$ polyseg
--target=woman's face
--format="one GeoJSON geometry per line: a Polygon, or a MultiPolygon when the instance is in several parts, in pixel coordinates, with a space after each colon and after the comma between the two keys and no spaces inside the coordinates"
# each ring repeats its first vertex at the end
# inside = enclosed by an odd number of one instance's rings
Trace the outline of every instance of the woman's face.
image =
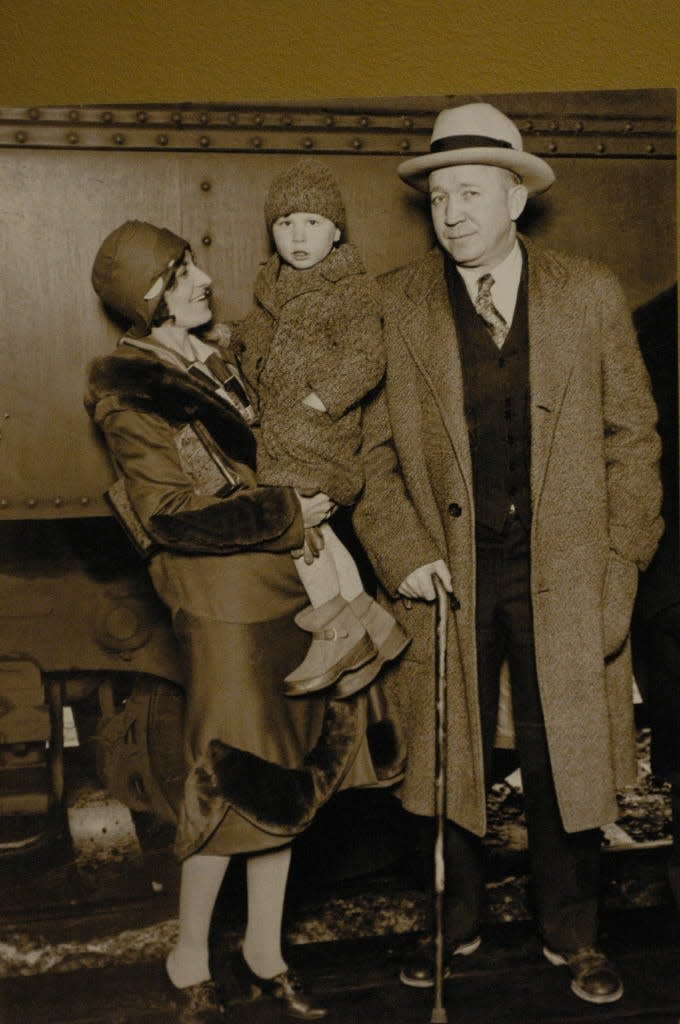
{"type": "Polygon", "coordinates": [[[176,326],[190,330],[206,323],[213,317],[209,301],[211,278],[194,263],[191,251],[187,249],[175,272],[173,281],[166,289],[163,296],[167,309],[176,326]]]}

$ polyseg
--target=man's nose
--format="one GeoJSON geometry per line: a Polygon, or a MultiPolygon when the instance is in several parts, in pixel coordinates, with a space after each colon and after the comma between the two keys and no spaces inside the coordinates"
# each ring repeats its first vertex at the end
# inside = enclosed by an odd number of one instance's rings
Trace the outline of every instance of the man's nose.
{"type": "Polygon", "coordinates": [[[446,203],[445,220],[448,225],[454,225],[462,219],[464,215],[457,197],[453,195],[449,195],[446,203]]]}
{"type": "Polygon", "coordinates": [[[293,228],[293,240],[296,242],[304,242],[306,237],[306,233],[304,224],[296,223],[293,228]]]}

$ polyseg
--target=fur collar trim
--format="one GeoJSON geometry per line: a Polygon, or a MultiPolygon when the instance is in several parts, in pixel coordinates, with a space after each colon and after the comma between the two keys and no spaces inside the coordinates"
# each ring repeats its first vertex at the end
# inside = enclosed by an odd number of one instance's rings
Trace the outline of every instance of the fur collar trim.
{"type": "Polygon", "coordinates": [[[219,443],[235,458],[253,466],[255,462],[255,439],[250,429],[237,413],[206,386],[183,371],[163,362],[151,353],[134,348],[121,347],[114,354],[96,359],[90,364],[84,406],[97,424],[102,426],[108,415],[114,412],[129,409],[156,414],[177,425],[196,419],[201,420],[219,443]]]}

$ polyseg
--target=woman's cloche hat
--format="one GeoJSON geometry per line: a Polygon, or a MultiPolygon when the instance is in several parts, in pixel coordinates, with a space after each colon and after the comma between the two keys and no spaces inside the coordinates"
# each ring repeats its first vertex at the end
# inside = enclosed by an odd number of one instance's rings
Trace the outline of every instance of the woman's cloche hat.
{"type": "Polygon", "coordinates": [[[92,285],[104,304],[125,319],[130,324],[129,335],[139,338],[147,335],[155,312],[176,265],[190,247],[189,242],[167,229],[143,221],[131,220],[124,223],[110,233],[102,243],[95,258],[92,273],[92,285]]]}
{"type": "Polygon", "coordinates": [[[399,165],[398,174],[405,182],[422,191],[428,192],[428,177],[431,171],[448,166],[482,164],[505,168],[516,173],[530,194],[536,194],[548,189],[555,179],[555,174],[549,165],[539,157],[524,151],[520,132],[508,117],[492,105],[484,102],[472,102],[441,110],[434,123],[429,153],[408,159],[399,165]]]}

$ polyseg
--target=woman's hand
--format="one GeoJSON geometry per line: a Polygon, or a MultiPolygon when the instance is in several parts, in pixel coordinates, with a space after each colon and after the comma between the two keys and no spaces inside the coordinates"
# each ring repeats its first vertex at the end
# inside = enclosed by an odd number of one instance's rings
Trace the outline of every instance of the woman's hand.
{"type": "Polygon", "coordinates": [[[300,503],[302,512],[303,524],[306,529],[312,527],[316,526],[330,517],[335,510],[337,506],[328,495],[323,492],[318,492],[311,495],[305,495],[296,490],[297,497],[300,503]]]}

